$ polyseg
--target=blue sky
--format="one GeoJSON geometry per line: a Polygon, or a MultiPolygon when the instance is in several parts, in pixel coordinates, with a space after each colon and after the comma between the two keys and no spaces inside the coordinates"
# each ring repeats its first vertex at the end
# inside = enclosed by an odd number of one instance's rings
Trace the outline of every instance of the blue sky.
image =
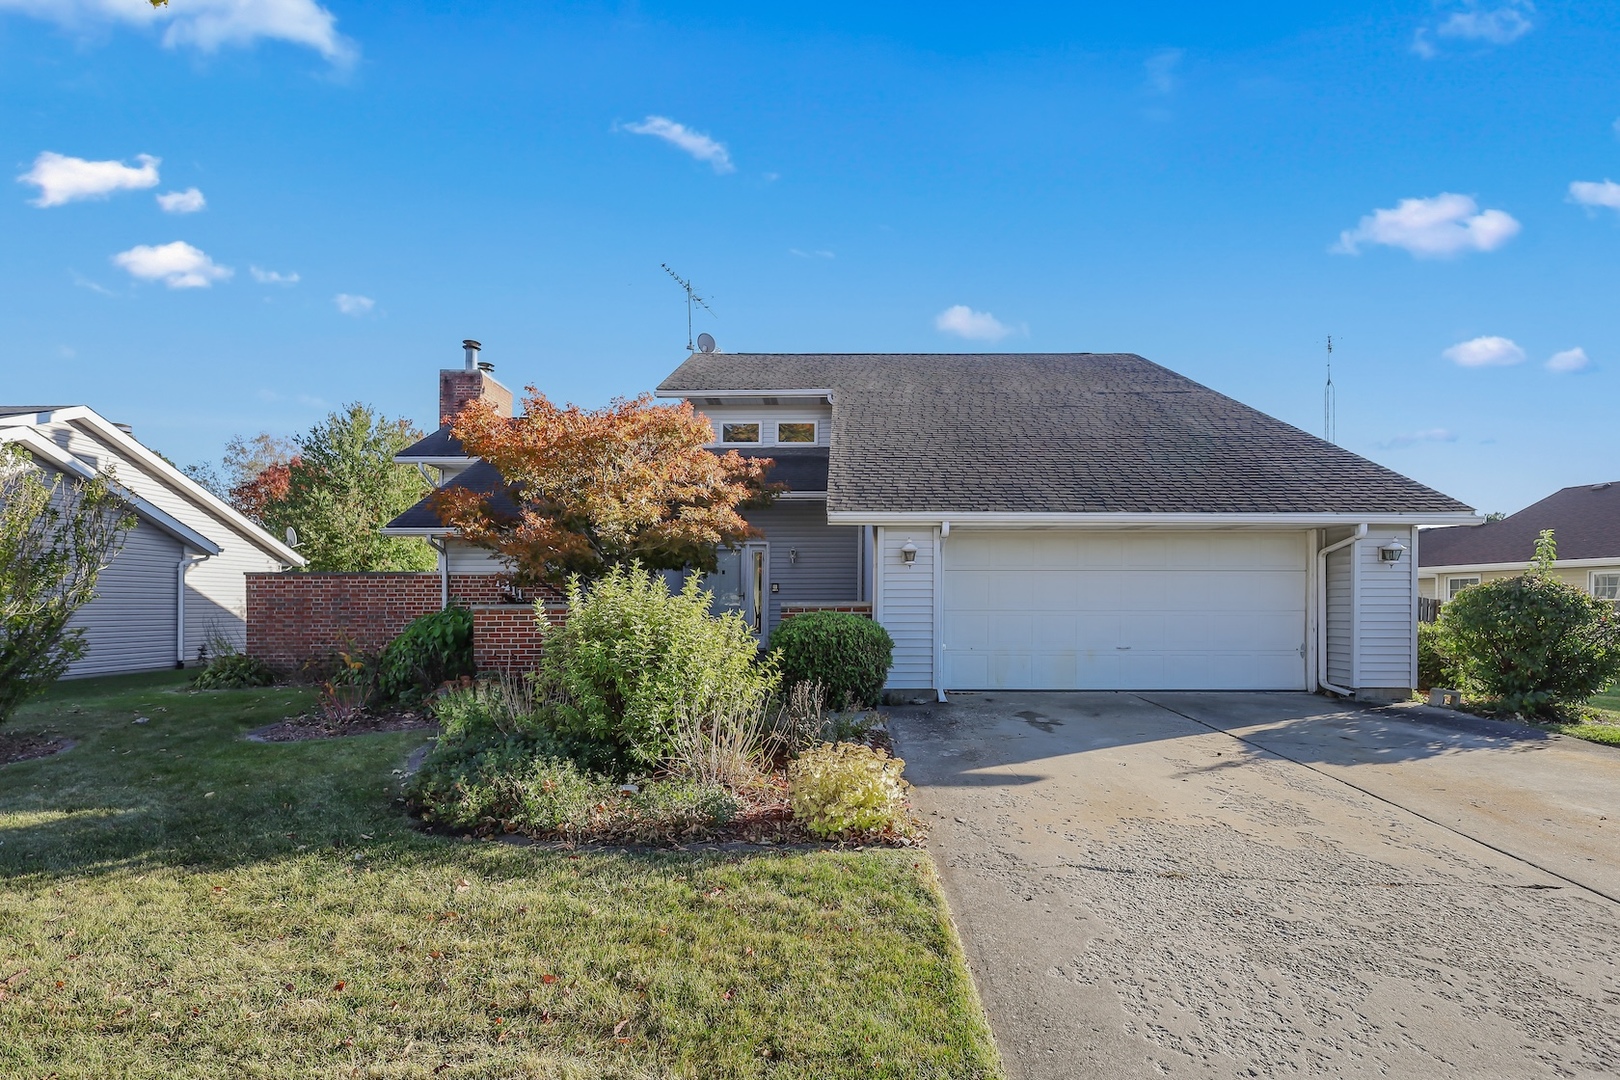
{"type": "Polygon", "coordinates": [[[730,351],[1134,351],[1317,433],[1321,430],[1323,338],[1334,334],[1341,443],[1486,510],[1514,510],[1562,485],[1620,479],[1613,403],[1620,383],[1620,114],[1620,4],[1496,1],[1237,5],[816,5],[813,14],[740,4],[351,3],[346,0],[178,0],[151,16],[141,0],[0,0],[0,157],[18,180],[0,182],[0,400],[88,403],[181,463],[216,457],[231,434],[301,432],[336,404],[359,399],[432,426],[438,367],[459,364],[459,339],[477,336],[502,380],[589,405],[650,388],[685,355],[683,297],[658,266],[668,261],[713,298],[699,325],[730,351]]]}

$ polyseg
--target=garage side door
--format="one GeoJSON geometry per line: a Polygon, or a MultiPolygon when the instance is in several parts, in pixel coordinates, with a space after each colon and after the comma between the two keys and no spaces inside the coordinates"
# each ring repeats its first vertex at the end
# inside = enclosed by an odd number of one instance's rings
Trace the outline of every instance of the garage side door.
{"type": "Polygon", "coordinates": [[[943,675],[946,689],[1304,689],[1308,545],[1302,533],[1189,532],[1185,533],[953,530],[943,547],[943,675]]]}

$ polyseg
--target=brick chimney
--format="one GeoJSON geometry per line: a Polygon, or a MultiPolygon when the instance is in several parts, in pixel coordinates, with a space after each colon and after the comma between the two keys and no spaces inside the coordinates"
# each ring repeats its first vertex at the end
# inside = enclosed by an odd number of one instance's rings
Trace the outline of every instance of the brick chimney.
{"type": "Polygon", "coordinates": [[[469,401],[480,400],[491,402],[503,416],[513,416],[514,394],[492,377],[493,365],[479,360],[480,342],[468,339],[462,342],[465,352],[465,366],[461,369],[441,369],[439,381],[439,413],[442,425],[448,423],[469,401]]]}

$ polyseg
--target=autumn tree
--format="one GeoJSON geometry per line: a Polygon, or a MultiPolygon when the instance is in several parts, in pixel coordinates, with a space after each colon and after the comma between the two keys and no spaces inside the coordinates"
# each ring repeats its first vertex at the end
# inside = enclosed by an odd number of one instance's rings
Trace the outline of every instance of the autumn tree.
{"type": "Polygon", "coordinates": [[[778,489],[763,482],[770,460],[709,451],[713,429],[688,403],[656,405],[650,395],[618,400],[597,410],[555,406],[531,386],[526,389],[524,415],[507,418],[486,402],[471,402],[452,420],[452,431],[470,455],[484,460],[500,474],[500,485],[491,493],[454,485],[438,490],[432,500],[440,518],[466,540],[509,559],[517,585],[560,584],[574,574],[593,579],[609,568],[639,561],[646,569],[714,568],[717,550],[759,535],[739,513],[740,507],[768,502],[778,489]]]}
{"type": "Polygon", "coordinates": [[[136,524],[107,477],[71,480],[45,473],[27,453],[14,446],[0,446],[0,723],[26,699],[42,692],[85,653],[84,629],[67,625],[75,612],[94,597],[98,577],[119,550],[124,533],[136,524]]]}
{"type": "MultiPolygon", "coordinates": [[[[268,492],[262,511],[262,524],[278,534],[290,525],[299,535],[299,551],[308,561],[308,571],[431,571],[438,561],[435,552],[422,538],[382,536],[381,528],[428,493],[431,487],[416,469],[395,462],[392,458],[422,436],[408,420],[387,418],[358,402],[333,413],[297,440],[297,454],[285,467],[285,488],[279,492],[268,492]]],[[[268,469],[257,477],[261,487],[269,488],[274,478],[268,469]]]]}
{"type": "Polygon", "coordinates": [[[261,432],[250,437],[234,436],[226,445],[220,469],[210,462],[193,464],[182,470],[192,479],[257,523],[263,524],[265,507],[286,497],[290,478],[289,467],[300,451],[298,442],[291,438],[261,432]]]}

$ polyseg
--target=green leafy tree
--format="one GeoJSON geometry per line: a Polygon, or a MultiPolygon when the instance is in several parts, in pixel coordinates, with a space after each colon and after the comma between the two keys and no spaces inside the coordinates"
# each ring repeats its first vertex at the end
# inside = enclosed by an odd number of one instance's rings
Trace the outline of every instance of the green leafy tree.
{"type": "Polygon", "coordinates": [[[1531,569],[1522,576],[1480,583],[1463,591],[1441,609],[1442,644],[1471,688],[1517,713],[1554,714],[1560,706],[1580,703],[1613,684],[1620,675],[1620,623],[1613,606],[1559,580],[1551,572],[1556,559],[1556,545],[1551,529],[1538,536],[1531,569]]]}
{"type": "Polygon", "coordinates": [[[266,504],[261,512],[265,526],[278,534],[290,525],[298,533],[300,553],[308,560],[307,570],[337,572],[431,570],[436,564],[436,554],[423,539],[382,536],[381,527],[427,494],[431,487],[416,469],[393,461],[394,456],[422,436],[406,419],[387,419],[359,402],[333,413],[298,440],[297,456],[287,467],[286,492],[266,504]]]}
{"type": "Polygon", "coordinates": [[[19,705],[59,678],[85,651],[84,630],[67,626],[74,612],[94,597],[97,577],[117,553],[124,533],[134,525],[134,518],[125,511],[108,478],[66,482],[60,475],[51,479],[18,447],[0,447],[0,723],[9,718],[19,705]]]}

